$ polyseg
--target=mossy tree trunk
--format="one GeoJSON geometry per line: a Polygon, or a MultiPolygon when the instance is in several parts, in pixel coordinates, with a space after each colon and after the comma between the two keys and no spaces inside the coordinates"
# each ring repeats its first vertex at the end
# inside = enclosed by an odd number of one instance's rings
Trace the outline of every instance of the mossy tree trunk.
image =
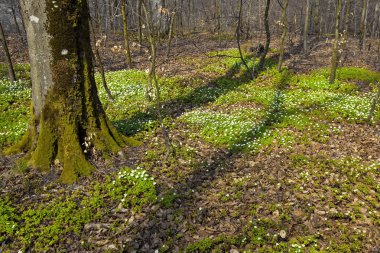
{"type": "Polygon", "coordinates": [[[106,155],[112,153],[118,153],[121,146],[126,143],[126,139],[116,131],[107,118],[98,97],[93,71],[89,25],[89,14],[87,0],[64,0],[56,1],[34,0],[21,0],[22,13],[26,28],[31,65],[33,117],[28,132],[20,143],[10,149],[8,153],[29,150],[29,163],[31,167],[49,171],[52,162],[62,167],[61,181],[68,183],[74,182],[80,175],[88,175],[94,168],[88,160],[89,155],[106,155]]]}

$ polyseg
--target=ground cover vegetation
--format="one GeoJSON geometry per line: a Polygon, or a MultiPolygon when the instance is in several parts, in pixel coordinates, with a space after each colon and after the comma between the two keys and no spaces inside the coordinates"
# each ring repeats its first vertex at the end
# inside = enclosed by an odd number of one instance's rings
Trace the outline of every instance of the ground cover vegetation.
{"type": "MultiPolygon", "coordinates": [[[[105,160],[91,179],[83,178],[73,185],[62,185],[55,182],[61,169],[57,163],[47,175],[30,169],[22,156],[2,157],[2,164],[12,164],[4,167],[0,204],[0,249],[5,252],[21,251],[26,252],[58,251],[163,252],[370,252],[379,248],[378,239],[380,235],[380,181],[379,136],[380,108],[378,104],[371,122],[367,121],[372,102],[377,93],[380,74],[361,67],[338,68],[335,83],[329,84],[329,69],[319,68],[301,74],[286,68],[280,72],[276,69],[276,60],[268,59],[262,72],[253,81],[238,57],[239,53],[235,48],[190,57],[195,67],[191,78],[178,75],[158,75],[161,91],[163,122],[170,132],[172,155],[166,159],[156,102],[145,99],[146,71],[135,69],[106,72],[106,78],[114,101],[110,101],[101,83],[100,75],[96,75],[100,98],[108,116],[120,132],[141,141],[141,146],[126,148],[127,159],[117,158],[116,164],[105,160]]],[[[31,91],[27,64],[16,65],[17,82],[12,83],[2,75],[0,82],[0,127],[0,145],[3,150],[20,140],[27,129],[30,112],[31,91]]],[[[249,67],[254,67],[259,62],[249,53],[244,53],[249,67]]],[[[189,62],[190,58],[182,57],[178,63],[189,62]]],[[[90,152],[93,160],[101,159],[94,152],[90,152]]]]}

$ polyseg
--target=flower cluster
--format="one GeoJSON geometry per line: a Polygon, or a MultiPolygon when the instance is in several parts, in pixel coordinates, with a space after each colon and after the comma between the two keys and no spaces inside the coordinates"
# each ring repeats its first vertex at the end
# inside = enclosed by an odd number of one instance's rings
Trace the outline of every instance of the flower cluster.
{"type": "Polygon", "coordinates": [[[155,187],[156,183],[153,177],[149,176],[146,170],[145,170],[140,167],[136,167],[135,169],[125,168],[118,172],[116,177],[109,186],[109,191],[111,198],[120,201],[121,205],[126,208],[132,207],[134,209],[141,209],[145,205],[150,203],[154,203],[157,199],[156,191],[155,187]]]}
{"type": "Polygon", "coordinates": [[[28,82],[21,80],[15,82],[11,82],[5,79],[0,79],[0,111],[2,112],[0,115],[0,146],[7,145],[11,144],[20,139],[22,135],[26,132],[28,124],[29,112],[30,112],[29,108],[31,95],[31,90],[28,82]]]}

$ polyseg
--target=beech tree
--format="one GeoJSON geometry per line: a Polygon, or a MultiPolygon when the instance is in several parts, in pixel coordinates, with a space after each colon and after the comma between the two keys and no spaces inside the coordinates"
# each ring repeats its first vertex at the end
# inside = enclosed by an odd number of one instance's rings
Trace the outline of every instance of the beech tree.
{"type": "Polygon", "coordinates": [[[93,70],[89,26],[89,12],[86,0],[64,0],[56,1],[34,0],[20,0],[27,36],[31,67],[33,116],[27,133],[19,144],[9,149],[8,154],[28,150],[29,166],[43,170],[49,170],[52,163],[62,168],[61,181],[68,183],[73,182],[80,176],[89,174],[95,169],[88,160],[89,155],[102,155],[106,158],[107,154],[120,152],[120,147],[126,144],[127,139],[118,133],[107,118],[98,97],[93,70]]]}

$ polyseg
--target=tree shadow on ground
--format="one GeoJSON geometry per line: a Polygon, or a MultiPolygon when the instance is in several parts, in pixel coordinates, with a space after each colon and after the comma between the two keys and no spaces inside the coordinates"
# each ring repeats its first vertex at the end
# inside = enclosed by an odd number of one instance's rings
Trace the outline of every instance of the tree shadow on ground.
{"type": "MultiPolygon", "coordinates": [[[[206,85],[196,88],[188,93],[172,99],[162,102],[162,111],[163,117],[176,118],[182,115],[184,112],[196,109],[208,103],[214,102],[217,98],[237,89],[241,86],[252,81],[249,77],[249,74],[247,70],[243,71],[242,78],[237,78],[235,77],[242,67],[240,63],[231,67],[226,74],[210,81],[206,85]]],[[[127,119],[116,121],[113,123],[117,126],[122,126],[120,130],[127,135],[133,135],[143,130],[147,122],[158,121],[157,110],[156,106],[151,106],[144,111],[139,111],[127,119]]],[[[274,55],[266,60],[264,69],[271,68],[277,64],[278,55],[274,55]]]]}
{"type": "MultiPolygon", "coordinates": [[[[214,153],[210,160],[211,163],[201,162],[195,166],[195,170],[189,175],[185,181],[174,186],[173,189],[177,197],[174,204],[169,207],[161,205],[158,211],[149,214],[139,222],[136,222],[136,226],[131,229],[128,236],[130,244],[125,248],[124,252],[138,251],[139,252],[152,252],[165,244],[172,248],[168,249],[174,251],[174,247],[180,244],[180,239],[175,239],[178,234],[180,234],[183,227],[172,219],[173,214],[178,213],[183,213],[188,216],[184,219],[189,219],[191,215],[188,209],[192,207],[193,202],[196,198],[197,191],[210,188],[212,184],[215,180],[224,176],[236,169],[233,162],[243,154],[239,148],[230,148],[228,149],[221,149],[214,153]],[[171,215],[164,215],[166,213],[171,215]]],[[[259,140],[263,138],[264,132],[268,129],[281,121],[284,110],[283,102],[285,97],[283,96],[288,80],[288,74],[284,74],[277,85],[275,94],[265,117],[248,132],[246,136],[241,136],[237,139],[235,144],[242,144],[247,138],[259,140]]],[[[199,209],[195,218],[201,225],[208,215],[205,209],[199,209]]],[[[165,186],[160,187],[165,188],[165,186]]]]}

